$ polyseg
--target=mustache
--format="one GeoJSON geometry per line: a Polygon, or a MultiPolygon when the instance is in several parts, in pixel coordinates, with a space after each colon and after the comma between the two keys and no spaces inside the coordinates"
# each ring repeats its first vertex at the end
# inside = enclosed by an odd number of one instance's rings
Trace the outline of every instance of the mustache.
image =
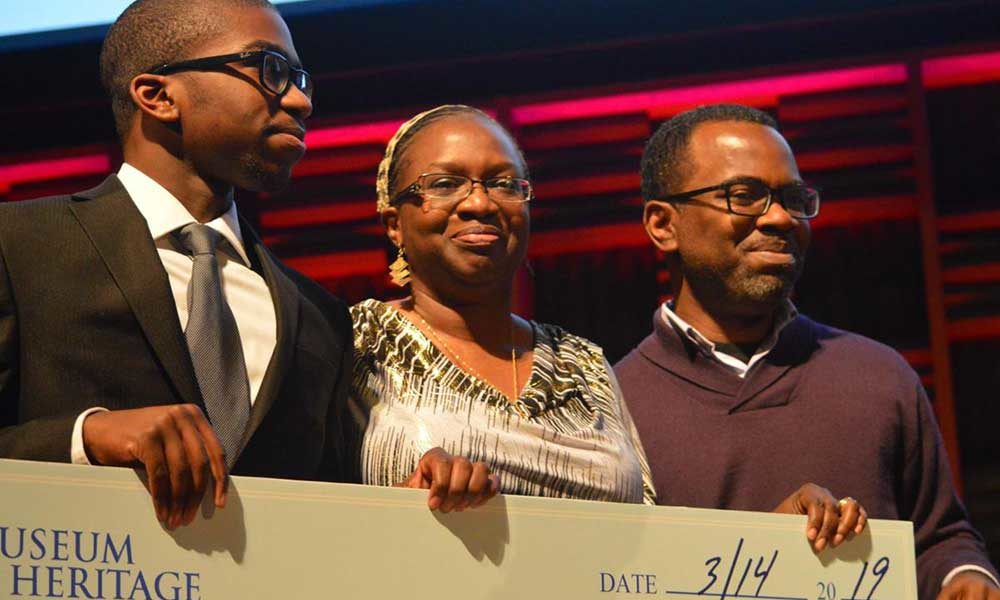
{"type": "Polygon", "coordinates": [[[743,251],[747,252],[762,251],[778,252],[792,254],[797,256],[801,254],[801,249],[799,244],[794,236],[779,236],[763,234],[764,235],[752,236],[746,239],[742,246],[743,251]]]}

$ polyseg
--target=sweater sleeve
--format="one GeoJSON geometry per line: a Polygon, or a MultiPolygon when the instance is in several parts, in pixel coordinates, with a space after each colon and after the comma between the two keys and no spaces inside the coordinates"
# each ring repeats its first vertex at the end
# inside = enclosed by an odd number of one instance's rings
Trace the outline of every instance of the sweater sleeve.
{"type": "Polygon", "coordinates": [[[982,538],[969,521],[967,513],[956,493],[947,457],[931,406],[920,382],[915,384],[914,398],[902,410],[905,416],[903,445],[905,460],[899,497],[901,501],[900,516],[913,521],[916,552],[919,596],[922,600],[934,600],[946,578],[953,570],[974,565],[997,577],[997,572],[990,563],[982,538]]]}

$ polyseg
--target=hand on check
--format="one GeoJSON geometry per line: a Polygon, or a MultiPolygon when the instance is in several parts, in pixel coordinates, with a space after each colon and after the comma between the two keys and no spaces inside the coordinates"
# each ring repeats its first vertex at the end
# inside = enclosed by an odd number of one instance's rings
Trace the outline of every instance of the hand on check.
{"type": "Polygon", "coordinates": [[[837,500],[829,490],[812,483],[806,483],[783,501],[772,512],[807,515],[806,534],[815,552],[819,552],[828,546],[835,547],[863,531],[867,523],[867,512],[857,500],[847,497],[837,500]]]}
{"type": "Polygon", "coordinates": [[[461,457],[454,457],[441,448],[437,447],[426,452],[421,458],[417,467],[410,477],[395,485],[402,487],[429,489],[428,505],[432,510],[437,509],[443,512],[458,511],[479,506],[494,496],[499,491],[500,481],[496,474],[491,474],[487,465],[482,462],[473,462],[461,457]]]}

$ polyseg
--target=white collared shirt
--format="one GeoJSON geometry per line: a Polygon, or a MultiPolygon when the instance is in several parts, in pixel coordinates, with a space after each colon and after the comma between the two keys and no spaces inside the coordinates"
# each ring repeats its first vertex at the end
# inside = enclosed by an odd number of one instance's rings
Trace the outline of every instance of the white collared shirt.
{"type": "MultiPolygon", "coordinates": [[[[223,238],[216,251],[222,279],[223,294],[234,316],[240,336],[247,371],[251,405],[255,401],[276,344],[276,316],[271,294],[264,279],[252,269],[244,247],[236,205],[234,201],[224,215],[204,224],[219,232],[223,238]]],[[[179,247],[172,234],[186,225],[197,221],[173,195],[157,182],[128,163],[124,163],[118,173],[119,179],[145,220],[168,278],[174,303],[183,330],[188,319],[187,290],[193,267],[193,258],[179,247]]],[[[81,414],[75,424],[71,449],[73,463],[89,464],[83,447],[82,430],[83,420],[92,412],[103,409],[95,407],[81,414]]]]}
{"type": "Polygon", "coordinates": [[[671,326],[682,332],[699,350],[705,356],[719,363],[741,378],[745,378],[748,371],[771,351],[776,343],[781,331],[798,315],[798,311],[789,300],[778,313],[771,333],[759,346],[748,362],[744,362],[738,358],[717,350],[717,345],[708,339],[674,312],[667,302],[661,305],[660,317],[666,325],[671,326]]]}

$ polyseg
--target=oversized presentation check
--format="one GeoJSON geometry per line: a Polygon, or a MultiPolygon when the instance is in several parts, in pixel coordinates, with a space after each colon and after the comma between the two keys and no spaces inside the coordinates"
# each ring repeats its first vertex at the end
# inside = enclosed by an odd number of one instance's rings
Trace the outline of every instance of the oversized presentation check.
{"type": "Polygon", "coordinates": [[[914,550],[911,523],[872,520],[867,533],[836,549],[813,554],[804,536],[805,517],[756,513],[503,496],[478,509],[444,515],[426,508],[426,491],[233,477],[228,504],[223,510],[205,509],[192,525],[170,532],[157,524],[148,494],[133,470],[0,460],[0,598],[61,598],[135,600],[336,599],[558,599],[663,598],[859,600],[916,600],[914,550]]]}

